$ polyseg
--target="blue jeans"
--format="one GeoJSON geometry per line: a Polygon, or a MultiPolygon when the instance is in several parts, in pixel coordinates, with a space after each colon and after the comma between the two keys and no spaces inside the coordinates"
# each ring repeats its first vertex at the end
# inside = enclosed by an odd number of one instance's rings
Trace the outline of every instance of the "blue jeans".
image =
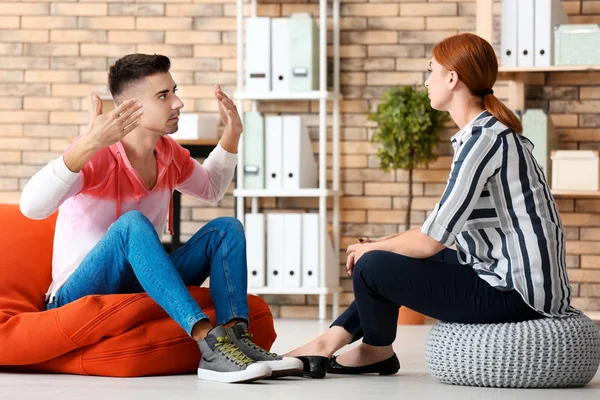
{"type": "Polygon", "coordinates": [[[199,320],[208,319],[187,290],[186,285],[201,285],[209,276],[211,297],[215,306],[217,323],[222,324],[237,319],[248,321],[246,244],[243,227],[237,219],[229,217],[218,218],[206,224],[183,246],[171,254],[167,254],[151,222],[140,211],[130,211],[121,216],[109,229],[105,236],[89,253],[57,293],[53,301],[47,305],[47,309],[59,307],[88,295],[147,292],[190,336],[193,327],[199,320]]]}

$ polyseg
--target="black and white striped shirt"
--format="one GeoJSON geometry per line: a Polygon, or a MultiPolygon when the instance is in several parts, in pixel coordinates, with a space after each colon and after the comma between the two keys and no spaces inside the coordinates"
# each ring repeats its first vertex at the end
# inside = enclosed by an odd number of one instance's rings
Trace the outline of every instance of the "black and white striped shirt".
{"type": "Polygon", "coordinates": [[[423,232],[448,247],[455,242],[460,263],[473,267],[481,278],[500,290],[516,290],[531,307],[547,316],[559,316],[570,315],[578,312],[570,306],[571,290],[567,276],[564,231],[557,207],[542,171],[532,155],[533,144],[526,138],[513,132],[491,115],[488,111],[484,111],[451,138],[455,153],[447,186],[440,200],[421,228],[423,232]]]}

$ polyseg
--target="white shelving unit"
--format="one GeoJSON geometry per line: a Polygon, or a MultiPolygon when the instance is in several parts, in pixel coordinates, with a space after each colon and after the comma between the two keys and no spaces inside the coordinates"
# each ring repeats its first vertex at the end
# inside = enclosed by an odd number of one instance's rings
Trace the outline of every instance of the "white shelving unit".
{"type": "MultiPolygon", "coordinates": [[[[525,86],[529,74],[534,73],[573,72],[596,72],[600,71],[600,65],[553,65],[541,67],[499,67],[498,76],[498,81],[508,81],[508,99],[507,106],[513,110],[523,111],[525,108],[525,86]]],[[[481,37],[491,43],[493,39],[493,6],[494,0],[477,0],[476,9],[476,33],[481,37]]],[[[600,196],[600,192],[568,191],[553,190],[552,194],[556,197],[581,198],[595,198],[600,196]]]]}
{"type": "MultiPolygon", "coordinates": [[[[583,72],[600,71],[600,66],[595,65],[585,66],[552,65],[544,67],[517,67],[505,68],[501,66],[499,68],[498,80],[508,81],[508,105],[510,109],[522,111],[525,109],[525,84],[528,74],[533,73],[560,72],[583,72]]],[[[493,37],[493,6],[494,0],[477,0],[476,9],[476,33],[481,37],[492,43],[493,37]]]]}
{"type": "MultiPolygon", "coordinates": [[[[318,91],[282,93],[278,92],[262,93],[249,93],[244,91],[244,13],[242,0],[237,0],[237,90],[234,96],[238,105],[238,109],[243,119],[244,101],[252,101],[252,110],[257,110],[257,101],[275,101],[314,100],[319,102],[319,187],[315,189],[281,190],[247,190],[243,188],[243,167],[244,163],[243,140],[240,141],[238,152],[237,187],[235,191],[237,217],[243,224],[245,219],[245,198],[252,198],[252,213],[258,212],[258,199],[262,197],[311,197],[319,199],[319,237],[321,238],[319,260],[320,282],[325,282],[326,268],[339,269],[339,265],[326,265],[326,242],[329,238],[327,227],[327,198],[333,197],[333,245],[336,257],[339,253],[339,230],[340,160],[339,153],[340,129],[339,122],[340,80],[339,76],[340,64],[340,0],[332,0],[333,32],[333,62],[334,70],[332,91],[328,91],[327,78],[327,16],[328,0],[320,0],[319,25],[319,49],[320,77],[318,91]],[[333,134],[332,138],[333,164],[332,188],[327,188],[327,104],[330,100],[332,104],[333,134]]],[[[327,294],[333,294],[332,318],[336,318],[339,313],[339,295],[341,288],[338,280],[337,286],[323,286],[316,288],[249,288],[249,294],[306,294],[319,295],[319,319],[326,319],[327,294]]],[[[257,0],[251,0],[251,17],[257,16],[257,0]]]]}

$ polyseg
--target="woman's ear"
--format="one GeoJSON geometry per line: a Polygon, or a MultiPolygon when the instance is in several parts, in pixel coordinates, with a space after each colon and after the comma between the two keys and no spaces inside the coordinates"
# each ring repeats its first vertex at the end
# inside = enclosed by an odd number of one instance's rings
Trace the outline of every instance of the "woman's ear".
{"type": "Polygon", "coordinates": [[[458,74],[454,71],[450,71],[450,72],[448,75],[448,81],[449,89],[451,90],[455,88],[458,83],[458,74]]]}

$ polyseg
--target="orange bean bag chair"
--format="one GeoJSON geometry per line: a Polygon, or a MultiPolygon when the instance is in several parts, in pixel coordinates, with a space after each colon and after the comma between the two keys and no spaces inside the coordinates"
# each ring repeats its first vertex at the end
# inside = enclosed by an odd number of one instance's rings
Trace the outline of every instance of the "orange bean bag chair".
{"type": "MultiPolygon", "coordinates": [[[[46,311],[44,307],[44,295],[51,281],[51,257],[56,214],[43,221],[29,220],[21,214],[18,205],[0,205],[0,356],[0,369],[14,371],[33,371],[123,377],[188,373],[197,371],[200,355],[197,344],[145,293],[87,296],[57,309],[46,311]]],[[[249,296],[250,322],[249,331],[253,333],[255,344],[269,350],[276,337],[272,315],[266,303],[258,297],[249,296]]],[[[215,314],[208,288],[189,287],[191,293],[214,324],[215,314]]]]}

